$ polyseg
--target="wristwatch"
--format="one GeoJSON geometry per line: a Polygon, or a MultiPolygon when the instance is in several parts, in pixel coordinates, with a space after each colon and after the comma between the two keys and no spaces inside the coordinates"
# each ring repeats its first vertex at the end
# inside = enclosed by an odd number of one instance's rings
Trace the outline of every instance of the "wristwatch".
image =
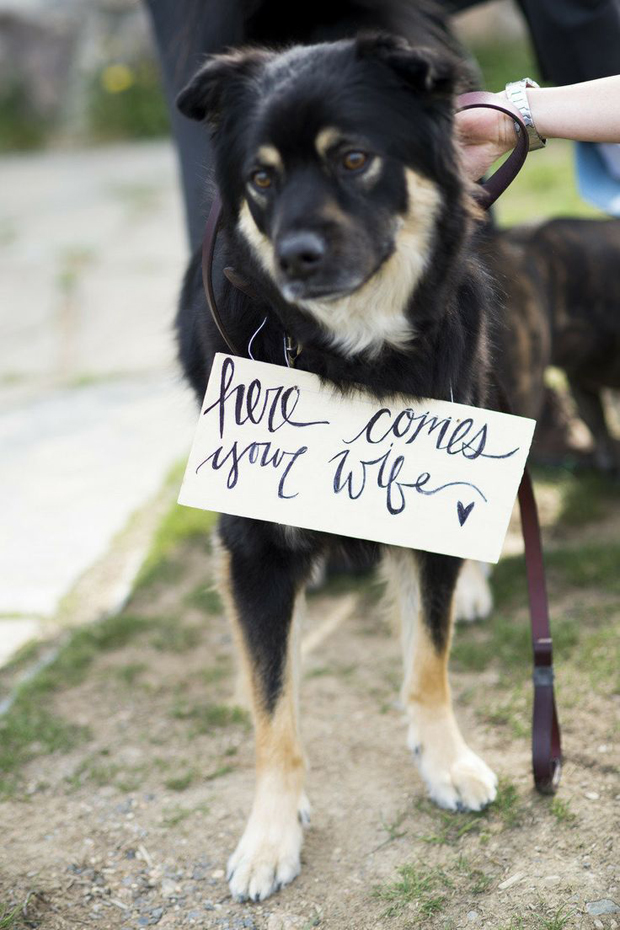
{"type": "Polygon", "coordinates": [[[527,133],[529,138],[529,150],[532,151],[542,148],[546,145],[547,140],[540,136],[535,126],[532,116],[526,91],[529,88],[539,88],[540,84],[529,78],[525,78],[521,80],[506,84],[505,91],[508,99],[520,112],[527,129],[527,133]]]}

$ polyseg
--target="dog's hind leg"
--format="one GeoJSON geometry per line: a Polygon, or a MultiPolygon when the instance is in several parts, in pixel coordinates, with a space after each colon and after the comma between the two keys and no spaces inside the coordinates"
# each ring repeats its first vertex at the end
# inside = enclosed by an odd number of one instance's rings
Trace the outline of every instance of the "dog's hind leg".
{"type": "Polygon", "coordinates": [[[460,732],[453,712],[447,670],[451,633],[454,594],[461,560],[429,553],[392,549],[386,553],[386,568],[401,615],[405,670],[402,698],[409,720],[408,742],[432,799],[441,806],[453,810],[480,810],[495,798],[497,781],[492,771],[466,744],[460,732]]]}
{"type": "Polygon", "coordinates": [[[244,667],[248,677],[256,740],[256,786],[254,802],[246,828],[228,863],[228,879],[235,900],[263,900],[299,874],[303,827],[309,821],[309,806],[304,793],[305,764],[299,735],[297,710],[298,648],[303,560],[272,544],[249,527],[242,543],[223,553],[223,590],[244,667]]]}
{"type": "Polygon", "coordinates": [[[463,563],[457,582],[455,596],[455,620],[470,622],[488,617],[493,607],[493,598],[489,582],[490,566],[479,561],[467,560],[463,563]]]}

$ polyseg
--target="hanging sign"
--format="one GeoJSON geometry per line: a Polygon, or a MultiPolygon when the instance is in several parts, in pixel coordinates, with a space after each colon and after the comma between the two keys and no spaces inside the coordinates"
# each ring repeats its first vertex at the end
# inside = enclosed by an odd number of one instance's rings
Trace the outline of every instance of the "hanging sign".
{"type": "Polygon", "coordinates": [[[323,385],[315,374],[218,353],[215,358],[179,498],[183,505],[394,545],[491,562],[498,561],[535,427],[534,420],[446,401],[399,398],[380,402],[361,390],[346,399],[333,386],[323,385]]]}

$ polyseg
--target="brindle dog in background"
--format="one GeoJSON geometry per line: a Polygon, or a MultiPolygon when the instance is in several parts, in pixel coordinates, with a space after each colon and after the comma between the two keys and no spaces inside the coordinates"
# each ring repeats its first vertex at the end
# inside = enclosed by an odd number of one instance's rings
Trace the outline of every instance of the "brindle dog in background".
{"type": "Polygon", "coordinates": [[[498,301],[502,306],[494,351],[505,392],[510,399],[515,413],[540,419],[545,398],[544,375],[548,365],[556,366],[565,372],[580,415],[592,433],[594,444],[594,463],[601,471],[620,476],[620,448],[611,435],[600,393],[605,388],[620,389],[620,220],[558,218],[540,225],[488,231],[487,258],[498,288],[498,301]]]}

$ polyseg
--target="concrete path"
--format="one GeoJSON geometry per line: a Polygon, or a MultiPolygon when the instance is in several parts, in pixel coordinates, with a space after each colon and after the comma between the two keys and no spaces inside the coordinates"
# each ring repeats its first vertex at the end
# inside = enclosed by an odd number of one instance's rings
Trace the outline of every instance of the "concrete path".
{"type": "MultiPolygon", "coordinates": [[[[167,142],[3,158],[0,162],[0,449],[0,664],[22,643],[53,624],[61,602],[82,575],[107,556],[113,540],[133,515],[156,497],[171,466],[187,453],[195,419],[194,400],[182,383],[175,359],[171,326],[186,253],[173,151],[167,142]]],[[[128,584],[149,537],[148,519],[140,539],[132,539],[120,585],[112,578],[92,602],[92,610],[111,609],[128,584]]]]}

